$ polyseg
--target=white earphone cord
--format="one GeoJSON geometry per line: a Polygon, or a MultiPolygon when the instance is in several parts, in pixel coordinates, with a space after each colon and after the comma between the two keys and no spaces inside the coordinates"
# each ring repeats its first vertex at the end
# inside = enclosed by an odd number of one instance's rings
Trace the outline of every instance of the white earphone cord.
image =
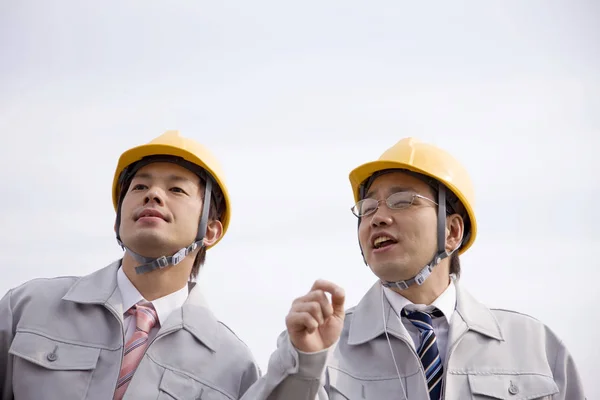
{"type": "Polygon", "coordinates": [[[384,331],[387,341],[397,374],[405,399],[408,399],[407,393],[403,383],[401,375],[394,355],[393,350],[389,336],[387,330],[387,326],[385,313],[384,300],[384,291],[382,287],[381,292],[381,298],[382,312],[384,331]]]}

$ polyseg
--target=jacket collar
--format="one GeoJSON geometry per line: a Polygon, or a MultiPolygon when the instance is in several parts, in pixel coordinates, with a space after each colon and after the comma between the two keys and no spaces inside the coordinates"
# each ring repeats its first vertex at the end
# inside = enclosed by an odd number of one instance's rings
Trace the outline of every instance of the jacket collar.
{"type": "MultiPolygon", "coordinates": [[[[181,308],[172,312],[160,329],[159,334],[163,331],[185,329],[212,351],[216,351],[219,346],[219,322],[209,308],[199,286],[190,281],[188,297],[181,308]]],[[[64,300],[82,304],[99,304],[111,309],[122,318],[124,311],[123,304],[117,283],[117,271],[121,264],[121,260],[117,260],[106,267],[78,279],[63,297],[64,300]]]]}
{"type": "Polygon", "coordinates": [[[348,338],[348,344],[355,345],[365,343],[374,339],[387,331],[391,335],[409,342],[410,337],[406,329],[397,317],[385,296],[381,285],[378,280],[368,291],[358,304],[357,306],[352,309],[348,310],[346,317],[352,313],[352,318],[350,324],[348,338]],[[386,321],[384,327],[384,316],[386,321]]]}
{"type": "MultiPolygon", "coordinates": [[[[387,329],[388,334],[404,340],[411,340],[408,332],[391,307],[385,296],[381,285],[378,280],[369,290],[354,309],[348,311],[352,316],[349,329],[348,343],[353,346],[370,341],[383,334],[387,329]],[[386,319],[386,328],[384,330],[383,315],[386,319]]],[[[497,321],[491,311],[473,297],[455,279],[457,301],[456,310],[451,325],[464,323],[467,329],[497,340],[503,340],[502,332],[497,321]]]]}
{"type": "Polygon", "coordinates": [[[181,309],[181,312],[175,312],[176,317],[167,319],[166,325],[173,325],[184,329],[191,333],[196,339],[200,341],[214,353],[219,347],[219,333],[221,323],[211,311],[206,300],[202,294],[200,286],[193,282],[189,282],[190,291],[187,299],[181,309]]]}
{"type": "Polygon", "coordinates": [[[100,304],[114,308],[121,316],[123,313],[121,296],[118,289],[117,280],[117,272],[122,260],[117,260],[109,265],[88,275],[79,278],[71,287],[67,293],[63,296],[63,300],[84,304],[100,304]]]}
{"type": "Polygon", "coordinates": [[[482,335],[501,341],[504,340],[500,325],[490,309],[478,301],[465,289],[459,283],[458,278],[455,282],[457,289],[457,305],[456,310],[458,315],[466,325],[469,330],[477,332],[482,335]]]}

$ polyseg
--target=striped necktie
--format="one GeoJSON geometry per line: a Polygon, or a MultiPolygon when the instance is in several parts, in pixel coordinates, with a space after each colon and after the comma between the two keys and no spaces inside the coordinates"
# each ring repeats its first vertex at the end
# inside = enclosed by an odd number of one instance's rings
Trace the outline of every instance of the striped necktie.
{"type": "Polygon", "coordinates": [[[441,400],[443,377],[444,373],[435,334],[433,328],[432,317],[438,317],[443,316],[443,313],[437,309],[430,313],[418,311],[408,311],[403,308],[402,315],[409,319],[411,323],[419,329],[421,339],[421,343],[417,351],[419,357],[422,363],[428,388],[430,400],[441,400]]]}
{"type": "Polygon", "coordinates": [[[148,345],[149,333],[157,322],[157,316],[156,312],[150,303],[143,303],[145,305],[137,304],[127,311],[129,314],[135,316],[136,320],[136,329],[135,331],[125,346],[123,359],[115,393],[113,399],[118,400],[122,399],[129,384],[143,356],[148,345]]]}

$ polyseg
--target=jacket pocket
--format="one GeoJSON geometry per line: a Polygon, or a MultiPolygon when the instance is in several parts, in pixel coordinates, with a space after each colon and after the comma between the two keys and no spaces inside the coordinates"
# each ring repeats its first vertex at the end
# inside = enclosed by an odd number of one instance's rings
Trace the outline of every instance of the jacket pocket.
{"type": "Polygon", "coordinates": [[[552,377],[539,374],[532,374],[522,373],[520,374],[469,375],[469,384],[474,399],[489,399],[534,400],[550,399],[555,394],[559,392],[558,387],[552,377]]]}
{"type": "Polygon", "coordinates": [[[233,398],[228,396],[221,392],[184,375],[167,369],[162,376],[159,387],[159,395],[157,400],[233,400],[233,398]]]}
{"type": "Polygon", "coordinates": [[[328,377],[325,387],[330,400],[371,400],[390,399],[405,400],[403,386],[406,388],[406,379],[399,380],[398,377],[382,378],[357,378],[335,368],[329,367],[327,371],[328,377]]]}
{"type": "Polygon", "coordinates": [[[96,368],[100,352],[99,348],[89,347],[67,343],[49,338],[37,333],[25,331],[17,331],[8,352],[14,357],[13,372],[13,390],[15,398],[32,399],[84,399],[91,380],[93,370],[96,368]]]}

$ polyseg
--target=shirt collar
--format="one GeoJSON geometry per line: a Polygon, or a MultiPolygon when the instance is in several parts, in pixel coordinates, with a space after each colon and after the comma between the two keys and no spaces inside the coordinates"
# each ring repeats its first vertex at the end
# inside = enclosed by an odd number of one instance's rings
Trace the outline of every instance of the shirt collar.
{"type": "MultiPolygon", "coordinates": [[[[184,287],[172,293],[152,301],[151,302],[156,311],[160,325],[163,326],[171,313],[176,309],[182,307],[188,296],[188,286],[187,283],[184,287]]],[[[125,313],[136,304],[141,301],[147,301],[135,287],[123,271],[122,267],[117,270],[117,284],[120,291],[123,303],[123,309],[125,313]]]]}
{"type": "Polygon", "coordinates": [[[387,298],[397,315],[401,315],[401,312],[405,307],[410,310],[431,311],[435,308],[439,309],[444,315],[448,323],[450,323],[456,304],[456,288],[453,280],[451,277],[449,286],[444,291],[431,305],[418,304],[414,304],[409,300],[400,294],[384,286],[384,292],[387,298]]]}

